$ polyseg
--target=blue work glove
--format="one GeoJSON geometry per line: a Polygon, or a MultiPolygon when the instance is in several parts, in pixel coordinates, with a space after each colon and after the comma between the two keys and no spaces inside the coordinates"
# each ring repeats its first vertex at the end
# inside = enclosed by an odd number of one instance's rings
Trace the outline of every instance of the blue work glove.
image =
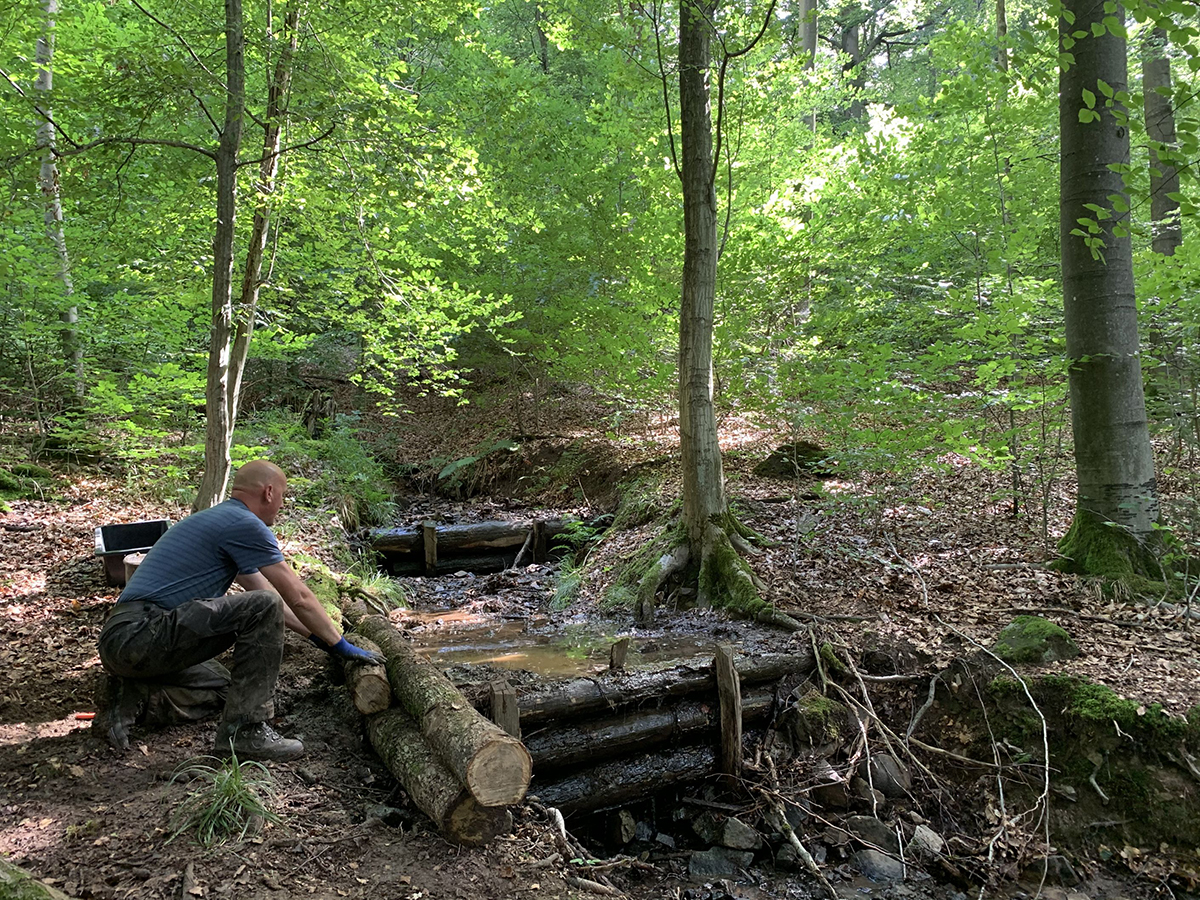
{"type": "Polygon", "coordinates": [[[385,657],[381,654],[374,651],[365,650],[352,644],[342,636],[335,645],[330,645],[315,635],[310,635],[309,640],[315,645],[331,655],[345,660],[378,664],[386,663],[385,657]]]}

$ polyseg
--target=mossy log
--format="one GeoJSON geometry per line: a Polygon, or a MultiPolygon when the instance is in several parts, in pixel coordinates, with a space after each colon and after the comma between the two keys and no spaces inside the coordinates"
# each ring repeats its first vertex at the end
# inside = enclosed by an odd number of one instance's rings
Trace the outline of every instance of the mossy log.
{"type": "Polygon", "coordinates": [[[522,802],[529,784],[532,767],[531,755],[520,742],[477,712],[440,670],[417,654],[405,638],[382,616],[368,616],[359,623],[358,631],[377,644],[387,659],[387,672],[394,694],[420,727],[421,732],[450,769],[483,806],[503,806],[522,802]]]}
{"type": "MultiPolygon", "coordinates": [[[[719,709],[715,700],[707,702],[687,700],[674,706],[651,709],[633,709],[614,716],[561,728],[545,728],[524,740],[532,756],[536,772],[544,773],[576,766],[593,765],[612,759],[664,748],[686,746],[716,735],[719,727],[719,709]]],[[[774,703],[774,688],[760,688],[746,693],[742,702],[743,724],[750,725],[765,721],[769,716],[774,703]]]]}
{"type": "MultiPolygon", "coordinates": [[[[347,661],[345,665],[346,684],[355,707],[362,715],[370,715],[384,711],[391,705],[392,693],[385,665],[358,661],[347,661]]],[[[361,649],[380,653],[378,645],[363,636],[351,633],[346,636],[348,641],[361,649]]]]}
{"type": "Polygon", "coordinates": [[[703,779],[714,772],[715,750],[708,746],[698,746],[665,753],[640,754],[634,758],[607,763],[543,783],[539,778],[533,788],[540,802],[567,812],[597,810],[643,801],[666,788],[703,779]]]}
{"type": "Polygon", "coordinates": [[[28,872],[0,857],[0,900],[70,900],[67,895],[50,886],[44,884],[28,872]]]}
{"type": "MultiPolygon", "coordinates": [[[[693,665],[682,665],[666,671],[603,676],[575,680],[520,697],[518,702],[523,731],[551,721],[559,721],[593,713],[598,710],[612,711],[625,707],[651,704],[660,705],[663,701],[699,693],[709,693],[715,700],[716,682],[710,659],[693,665]]],[[[773,654],[737,657],[736,664],[743,686],[773,682],[790,675],[811,673],[815,668],[811,650],[806,649],[793,654],[773,654]]]]}
{"type": "Polygon", "coordinates": [[[511,814],[504,808],[482,806],[434,751],[411,717],[400,708],[393,708],[367,718],[368,730],[373,747],[408,793],[414,804],[431,819],[441,835],[451,841],[469,846],[480,846],[511,829],[511,814]]]}

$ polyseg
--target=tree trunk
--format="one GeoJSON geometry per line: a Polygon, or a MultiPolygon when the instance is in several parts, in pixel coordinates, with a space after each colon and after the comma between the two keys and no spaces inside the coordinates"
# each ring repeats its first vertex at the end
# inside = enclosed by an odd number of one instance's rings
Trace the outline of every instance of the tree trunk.
{"type": "Polygon", "coordinates": [[[415,805],[431,819],[440,833],[449,840],[469,846],[480,846],[511,829],[511,814],[504,808],[482,806],[437,756],[412,719],[402,710],[394,708],[370,717],[367,721],[372,745],[396,778],[404,787],[415,805]]]}
{"type": "Polygon", "coordinates": [[[245,104],[244,25],[241,0],[225,0],[226,74],[226,109],[217,152],[217,201],[213,253],[212,315],[206,389],[206,433],[204,474],[194,506],[197,511],[222,502],[227,486],[231,461],[230,454],[234,422],[230,414],[237,404],[230,399],[231,379],[236,377],[231,364],[231,341],[234,335],[233,275],[237,197],[237,159],[241,144],[245,104]]]}
{"type": "Polygon", "coordinates": [[[1005,0],[995,0],[996,33],[997,43],[996,57],[998,68],[1004,72],[1009,72],[1009,62],[1007,46],[1007,21],[1005,0]]]}
{"type": "MultiPolygon", "coordinates": [[[[817,0],[801,0],[800,5],[801,24],[800,29],[800,41],[804,72],[814,72],[818,35],[818,13],[817,0]]],[[[807,123],[810,131],[815,133],[817,117],[815,108],[809,116],[807,123]]]]}
{"type": "Polygon", "coordinates": [[[1147,135],[1150,141],[1150,190],[1153,252],[1171,257],[1183,241],[1178,200],[1168,196],[1180,190],[1178,165],[1172,160],[1162,161],[1158,149],[1177,150],[1170,61],[1167,52],[1167,36],[1164,28],[1155,28],[1148,39],[1143,57],[1143,78],[1144,110],[1147,135]]]}
{"type": "MultiPolygon", "coordinates": [[[[1092,0],[1067,0],[1059,27],[1062,50],[1075,56],[1060,72],[1060,126],[1061,132],[1060,223],[1066,336],[1075,455],[1078,482],[1075,521],[1059,548],[1074,571],[1114,575],[1143,572],[1150,568],[1142,549],[1160,515],[1146,416],[1139,353],[1127,201],[1122,176],[1109,167],[1129,164],[1130,146],[1127,121],[1114,115],[1121,107],[1106,106],[1104,84],[1116,93],[1127,90],[1125,40],[1106,31],[1098,38],[1090,30],[1105,17],[1104,6],[1092,0]],[[1105,210],[1098,215],[1091,206],[1105,210]]],[[[1113,14],[1124,20],[1120,6],[1113,14]]]]}
{"type": "Polygon", "coordinates": [[[478,713],[441,671],[415,653],[411,646],[387,620],[378,616],[370,616],[358,623],[358,632],[377,644],[387,659],[387,672],[395,696],[419,725],[421,732],[447,766],[483,806],[503,806],[521,802],[529,785],[532,766],[530,755],[521,743],[478,713]]]}
{"type": "Polygon", "coordinates": [[[54,152],[55,136],[51,119],[53,80],[54,33],[58,11],[58,0],[43,0],[44,24],[36,45],[37,76],[33,87],[47,98],[40,104],[45,116],[36,129],[36,144],[41,151],[40,186],[43,194],[44,220],[47,235],[54,247],[58,261],[58,276],[63,288],[63,295],[67,302],[58,315],[64,327],[61,340],[64,356],[72,373],[74,395],[80,398],[84,393],[83,355],[77,329],[78,309],[71,300],[74,292],[70,261],[64,233],[59,175],[54,152]]]}
{"type": "MultiPolygon", "coordinates": [[[[709,531],[729,516],[713,396],[712,342],[717,270],[717,200],[715,190],[709,81],[711,22],[715,9],[715,0],[685,0],[680,11],[680,113],[682,152],[681,175],[684,210],[685,243],[681,300],[679,370],[680,433],[683,488],[683,526],[693,560],[704,561],[713,537],[709,531]]],[[[702,588],[701,606],[712,602],[712,597],[702,588]]]]}
{"type": "MultiPolygon", "coordinates": [[[[237,418],[242,379],[253,333],[260,286],[262,265],[270,221],[270,199],[275,190],[280,158],[283,128],[295,53],[298,47],[300,7],[295,2],[287,11],[285,21],[287,40],[278,55],[268,96],[262,156],[255,194],[255,209],[248,246],[236,326],[230,358],[229,388],[226,400],[228,407],[228,424],[231,434],[237,418]]],[[[268,31],[268,41],[273,43],[275,36],[268,31]]]]}
{"type": "Polygon", "coordinates": [[[852,97],[850,107],[850,116],[856,120],[862,120],[864,108],[860,95],[865,83],[865,77],[861,70],[862,57],[861,44],[861,24],[856,23],[844,26],[841,36],[841,47],[847,58],[843,63],[843,73],[848,73],[852,91],[852,97]]]}

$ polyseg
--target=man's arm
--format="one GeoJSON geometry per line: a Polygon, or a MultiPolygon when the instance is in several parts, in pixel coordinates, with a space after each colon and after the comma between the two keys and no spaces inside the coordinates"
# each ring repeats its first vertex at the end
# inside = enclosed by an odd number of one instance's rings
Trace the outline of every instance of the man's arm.
{"type": "MultiPolygon", "coordinates": [[[[260,572],[239,574],[235,580],[246,590],[275,590],[269,581],[260,572]]],[[[303,625],[285,601],[283,610],[286,627],[303,637],[307,638],[312,634],[311,630],[303,625]]]]}
{"type": "Polygon", "coordinates": [[[341,641],[341,634],[315,596],[285,560],[278,563],[260,568],[259,575],[269,582],[270,587],[279,593],[290,610],[298,621],[309,633],[331,647],[341,641]]]}

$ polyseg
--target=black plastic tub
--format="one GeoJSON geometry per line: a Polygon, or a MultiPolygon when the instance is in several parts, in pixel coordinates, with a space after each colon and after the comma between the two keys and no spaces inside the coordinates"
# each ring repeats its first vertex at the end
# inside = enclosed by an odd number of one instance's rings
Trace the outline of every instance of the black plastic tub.
{"type": "Polygon", "coordinates": [[[95,529],[95,555],[102,557],[107,585],[112,586],[123,586],[126,582],[124,559],[126,555],[147,552],[169,527],[171,521],[163,519],[101,526],[95,529]]]}

